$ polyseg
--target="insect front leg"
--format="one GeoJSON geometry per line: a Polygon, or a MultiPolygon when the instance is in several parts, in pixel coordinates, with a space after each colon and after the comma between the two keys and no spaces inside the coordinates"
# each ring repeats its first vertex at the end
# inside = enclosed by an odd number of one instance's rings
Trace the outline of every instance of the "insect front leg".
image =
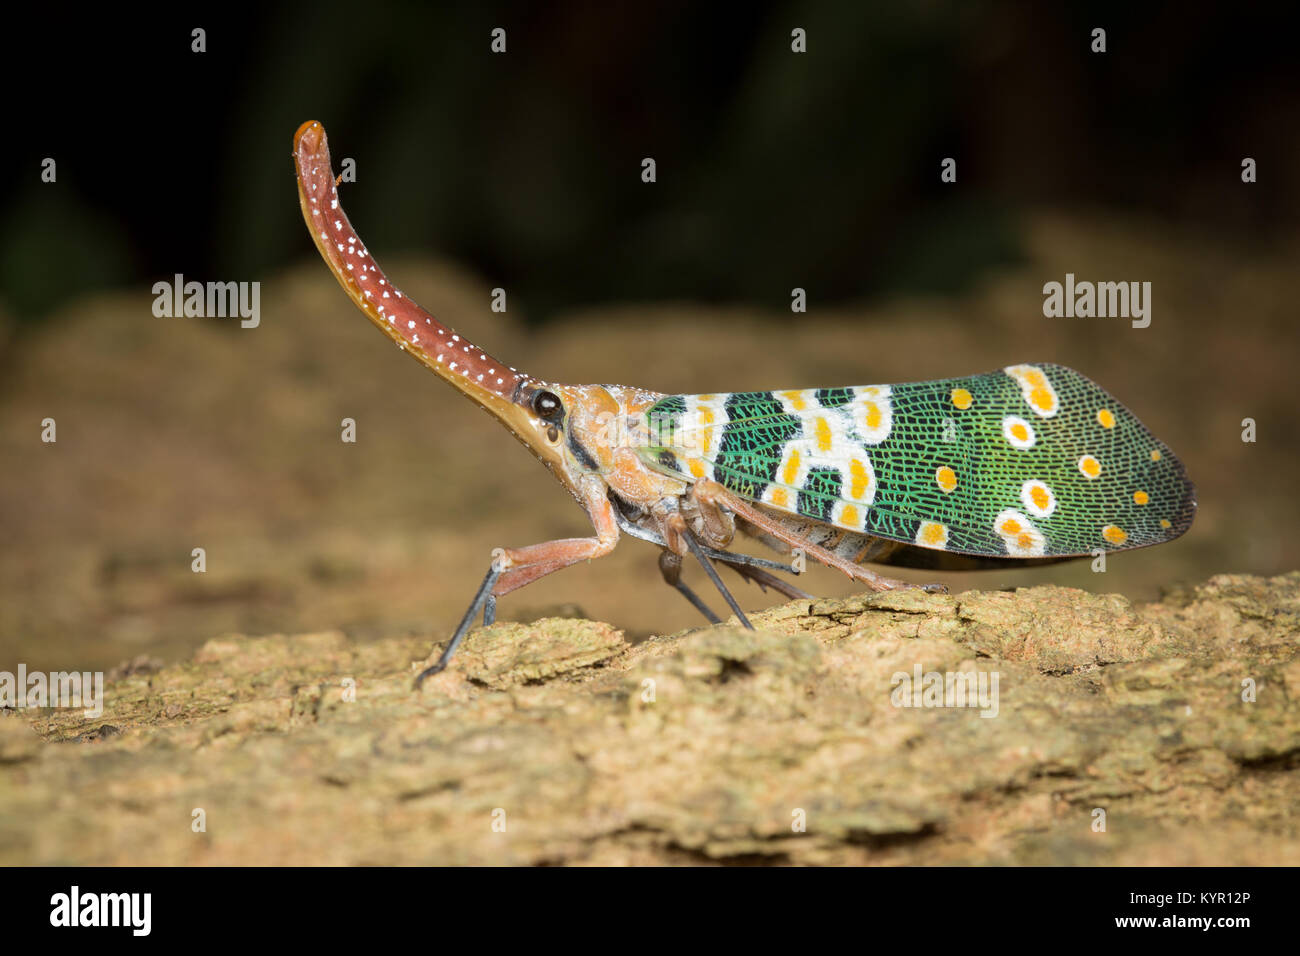
{"type": "Polygon", "coordinates": [[[490,624],[495,616],[495,599],[563,568],[610,553],[618,542],[619,533],[612,505],[603,494],[603,484],[600,489],[593,487],[586,490],[585,500],[597,534],[593,537],[564,539],[518,548],[501,548],[494,550],[491,565],[460,623],[437,662],[421,671],[414,680],[417,690],[426,678],[443,671],[482,608],[485,624],[490,624]]]}

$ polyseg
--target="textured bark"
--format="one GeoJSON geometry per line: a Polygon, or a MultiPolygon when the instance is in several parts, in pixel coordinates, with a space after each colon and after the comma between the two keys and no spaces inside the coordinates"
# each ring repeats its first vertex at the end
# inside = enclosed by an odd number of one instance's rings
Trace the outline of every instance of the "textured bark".
{"type": "Polygon", "coordinates": [[[1122,597],[1054,587],[937,596],[911,592],[792,603],[754,615],[755,633],[724,625],[629,644],[610,624],[555,618],[473,631],[449,670],[414,693],[410,680],[430,650],[428,639],[406,637],[354,643],[338,633],[213,639],[186,663],[161,667],[141,658],[109,674],[103,717],[88,721],[80,711],[9,712],[0,717],[0,863],[215,864],[338,863],[753,863],[1300,864],[1300,572],[1270,579],[1224,575],[1142,607],[1122,597]],[[998,674],[997,715],[983,718],[975,707],[896,707],[895,677],[922,672],[998,674]],[[204,810],[206,832],[192,830],[197,808],[204,810]]]}

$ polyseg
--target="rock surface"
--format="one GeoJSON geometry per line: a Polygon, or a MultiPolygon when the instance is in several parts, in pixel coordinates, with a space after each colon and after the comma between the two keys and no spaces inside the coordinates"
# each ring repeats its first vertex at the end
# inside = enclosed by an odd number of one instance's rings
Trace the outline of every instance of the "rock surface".
{"type": "Polygon", "coordinates": [[[755,632],[724,625],[630,644],[609,624],[558,618],[473,631],[449,669],[414,692],[410,680],[432,649],[423,637],[354,642],[338,633],[212,639],[186,663],[163,667],[141,658],[108,674],[105,712],[91,721],[79,709],[0,714],[0,862],[8,864],[694,864],[1300,864],[1300,571],[1272,579],[1223,575],[1141,607],[1122,597],[1056,587],[941,595],[912,592],[795,602],[754,615],[755,632]],[[938,703],[923,674],[962,675],[996,695],[973,706],[897,706],[938,703]]]}

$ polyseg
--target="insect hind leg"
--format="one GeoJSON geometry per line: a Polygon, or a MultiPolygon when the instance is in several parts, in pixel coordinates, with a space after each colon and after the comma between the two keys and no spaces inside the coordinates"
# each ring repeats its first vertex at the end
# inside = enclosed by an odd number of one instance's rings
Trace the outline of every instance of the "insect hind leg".
{"type": "MultiPolygon", "coordinates": [[[[755,566],[745,562],[734,562],[718,555],[709,555],[729,567],[743,578],[756,584],[763,590],[771,588],[789,599],[815,599],[816,596],[763,570],[761,566],[755,566]]],[[[796,574],[801,573],[783,565],[778,568],[796,574]]]]}
{"type": "Polygon", "coordinates": [[[701,502],[711,506],[722,506],[763,532],[793,547],[801,548],[810,557],[829,567],[839,570],[874,591],[903,590],[920,590],[931,593],[946,593],[946,586],[938,584],[917,585],[883,576],[846,559],[822,547],[793,534],[778,521],[747,501],[729,492],[722,486],[710,480],[702,479],[694,484],[694,493],[701,502]]]}

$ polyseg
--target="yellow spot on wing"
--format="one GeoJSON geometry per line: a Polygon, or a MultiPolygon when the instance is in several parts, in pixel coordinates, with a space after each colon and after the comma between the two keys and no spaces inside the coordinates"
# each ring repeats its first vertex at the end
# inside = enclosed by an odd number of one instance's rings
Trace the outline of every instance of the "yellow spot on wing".
{"type": "Polygon", "coordinates": [[[1033,428],[1024,420],[1016,416],[1007,416],[1002,420],[1001,425],[1004,439],[1013,447],[1021,450],[1032,448],[1036,442],[1036,438],[1033,428]]]}
{"type": "Polygon", "coordinates": [[[1008,366],[1003,370],[1020,384],[1022,397],[1040,417],[1053,417],[1059,409],[1059,402],[1052,386],[1046,375],[1039,369],[1029,365],[1008,366]]]}
{"type": "Polygon", "coordinates": [[[953,405],[960,410],[965,410],[970,408],[973,403],[973,396],[967,389],[961,388],[956,388],[951,393],[951,400],[953,405]]]}
{"type": "Polygon", "coordinates": [[[1027,511],[1036,517],[1045,518],[1051,517],[1057,507],[1057,500],[1050,487],[1040,480],[1032,479],[1023,484],[1020,491],[1021,500],[1024,504],[1027,511]]]}
{"type": "Polygon", "coordinates": [[[1099,461],[1093,455],[1084,455],[1079,459],[1078,464],[1079,469],[1086,479],[1096,479],[1100,474],[1102,469],[1099,461]]]}
{"type": "Polygon", "coordinates": [[[1144,505],[1148,504],[1150,499],[1148,493],[1140,490],[1133,493],[1133,499],[1136,505],[1144,505]]]}
{"type": "Polygon", "coordinates": [[[1051,392],[1045,387],[1040,385],[1031,390],[1029,398],[1031,404],[1044,411],[1051,411],[1055,404],[1055,400],[1051,392]]]}
{"type": "Polygon", "coordinates": [[[957,476],[954,470],[947,466],[942,466],[936,472],[935,477],[936,483],[942,492],[949,493],[955,489],[957,485],[957,476]]]}
{"type": "Polygon", "coordinates": [[[1160,524],[1162,528],[1166,530],[1172,527],[1172,523],[1167,519],[1161,519],[1160,524]]]}
{"type": "Polygon", "coordinates": [[[796,483],[800,465],[800,455],[798,449],[791,449],[787,463],[783,471],[783,483],[792,486],[796,483]]]}
{"type": "Polygon", "coordinates": [[[1157,449],[1153,449],[1150,454],[1150,460],[1155,463],[1161,459],[1161,452],[1157,449]]]}
{"type": "Polygon", "coordinates": [[[829,452],[832,447],[832,431],[830,425],[825,417],[817,417],[815,425],[815,432],[818,450],[824,452],[829,452]]]}
{"type": "Polygon", "coordinates": [[[1127,540],[1128,536],[1126,532],[1114,525],[1106,525],[1102,530],[1102,534],[1106,541],[1117,545],[1122,544],[1127,540]]]}
{"type": "Polygon", "coordinates": [[[850,461],[850,476],[851,480],[850,497],[857,499],[862,499],[869,489],[870,483],[870,475],[861,460],[855,458],[850,461]]]}
{"type": "Polygon", "coordinates": [[[1102,427],[1110,429],[1115,427],[1116,421],[1112,412],[1106,408],[1102,408],[1097,413],[1097,420],[1102,427]]]}
{"type": "Polygon", "coordinates": [[[781,507],[788,507],[789,503],[788,491],[784,488],[776,487],[771,489],[770,494],[771,503],[781,507]]]}
{"type": "Polygon", "coordinates": [[[1013,557],[1025,558],[1043,556],[1046,551],[1046,540],[1043,534],[1036,529],[1026,516],[1009,508],[995,516],[994,529],[1002,538],[1008,554],[1013,557]]]}
{"type": "Polygon", "coordinates": [[[856,528],[861,526],[861,522],[858,511],[855,506],[849,505],[845,505],[841,510],[839,521],[842,525],[856,528]]]}
{"type": "Polygon", "coordinates": [[[947,544],[949,534],[948,529],[945,525],[937,522],[923,521],[919,526],[915,539],[915,543],[921,546],[941,549],[947,544]]]}

